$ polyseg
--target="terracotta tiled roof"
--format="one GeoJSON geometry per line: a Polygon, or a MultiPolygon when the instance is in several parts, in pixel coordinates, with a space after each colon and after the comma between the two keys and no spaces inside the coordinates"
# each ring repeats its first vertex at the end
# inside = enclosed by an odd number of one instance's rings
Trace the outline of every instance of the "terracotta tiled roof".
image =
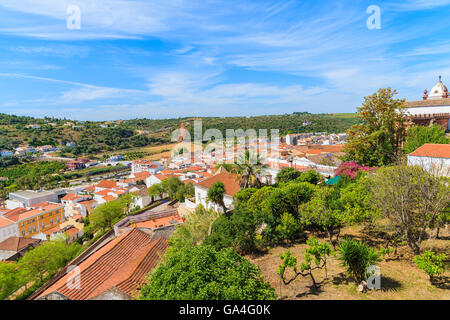
{"type": "Polygon", "coordinates": [[[214,183],[219,182],[219,181],[223,183],[225,187],[225,194],[232,196],[237,192],[241,189],[240,188],[239,179],[237,175],[233,174],[230,173],[225,170],[221,170],[223,171],[217,173],[213,176],[209,178],[207,178],[197,183],[197,185],[198,185],[204,188],[209,189],[214,183]]]}
{"type": "Polygon", "coordinates": [[[5,250],[18,252],[31,244],[35,244],[40,242],[42,240],[38,239],[28,238],[12,236],[8,238],[1,242],[0,243],[0,250],[5,250]]]}
{"type": "Polygon", "coordinates": [[[156,265],[159,260],[159,254],[164,253],[168,246],[167,240],[161,238],[152,241],[151,236],[137,229],[133,228],[132,230],[114,239],[79,264],[81,289],[67,287],[68,277],[74,276],[70,273],[61,278],[41,294],[40,297],[56,291],[74,300],[85,300],[93,298],[114,287],[115,287],[129,294],[133,293],[143,281],[145,274],[149,272],[156,265]]]}
{"type": "Polygon", "coordinates": [[[16,208],[4,214],[3,216],[13,221],[18,221],[19,217],[20,214],[27,211],[27,209],[23,208],[16,208]]]}
{"type": "Polygon", "coordinates": [[[79,196],[79,195],[71,193],[68,193],[68,194],[64,196],[65,197],[61,198],[61,200],[70,201],[75,200],[82,197],[79,196]]]}
{"type": "Polygon", "coordinates": [[[15,223],[15,222],[9,219],[2,216],[0,216],[0,228],[2,228],[10,225],[15,223]]]}
{"type": "Polygon", "coordinates": [[[91,211],[94,205],[98,203],[97,202],[96,200],[84,200],[86,201],[82,201],[78,203],[81,204],[85,206],[88,211],[91,211]]]}
{"type": "Polygon", "coordinates": [[[95,191],[95,186],[90,186],[86,188],[82,191],[92,192],[95,191]]]}
{"type": "Polygon", "coordinates": [[[134,177],[137,178],[145,179],[146,178],[151,176],[151,173],[149,172],[136,172],[138,173],[134,173],[134,177]]]}
{"type": "Polygon", "coordinates": [[[106,195],[108,196],[104,196],[103,199],[107,202],[115,200],[116,198],[110,195],[106,195]]]}
{"type": "Polygon", "coordinates": [[[450,144],[424,144],[424,145],[420,147],[408,155],[412,156],[427,157],[446,158],[450,158],[450,144]]]}
{"type": "Polygon", "coordinates": [[[104,180],[102,181],[96,185],[96,187],[108,189],[109,188],[113,188],[117,187],[117,183],[114,181],[106,180],[104,180]]]}
{"type": "Polygon", "coordinates": [[[113,190],[105,189],[97,192],[94,193],[97,195],[103,196],[107,196],[110,192],[113,192],[113,190]]]}
{"type": "Polygon", "coordinates": [[[22,220],[30,218],[44,212],[53,211],[60,208],[64,207],[60,204],[44,202],[45,203],[41,203],[34,206],[34,208],[35,209],[27,210],[23,208],[17,208],[13,210],[13,211],[17,209],[22,209],[12,213],[12,211],[4,215],[6,217],[11,220],[16,221],[22,221],[22,220]]]}
{"type": "Polygon", "coordinates": [[[322,152],[322,150],[315,149],[311,149],[305,152],[308,154],[321,154],[322,152]]]}
{"type": "Polygon", "coordinates": [[[79,229],[78,229],[74,227],[73,227],[71,228],[70,228],[65,231],[68,235],[70,237],[74,236],[75,234],[79,232],[79,229]]]}
{"type": "Polygon", "coordinates": [[[152,229],[170,226],[176,224],[183,223],[184,221],[180,216],[176,215],[172,215],[164,217],[146,221],[144,222],[139,222],[135,224],[136,227],[141,228],[147,228],[152,229]]]}

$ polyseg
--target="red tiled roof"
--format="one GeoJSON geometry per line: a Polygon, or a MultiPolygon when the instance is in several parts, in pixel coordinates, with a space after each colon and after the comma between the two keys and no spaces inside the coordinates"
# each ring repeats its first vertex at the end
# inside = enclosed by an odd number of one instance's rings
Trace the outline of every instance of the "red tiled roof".
{"type": "Polygon", "coordinates": [[[105,189],[97,192],[94,193],[97,195],[103,196],[107,196],[110,192],[113,192],[113,190],[105,189]]]}
{"type": "Polygon", "coordinates": [[[116,198],[110,195],[106,195],[108,196],[104,196],[103,199],[107,202],[115,200],[116,198]]]}
{"type": "Polygon", "coordinates": [[[38,239],[28,238],[12,236],[8,238],[1,242],[0,243],[0,250],[4,250],[13,251],[17,252],[30,245],[31,244],[39,243],[42,240],[38,239]]]}
{"type": "Polygon", "coordinates": [[[408,155],[412,156],[427,157],[446,158],[450,158],[450,144],[424,144],[424,145],[420,147],[408,155]]]}
{"type": "Polygon", "coordinates": [[[222,170],[222,171],[209,178],[204,179],[196,184],[207,189],[209,189],[214,183],[219,182],[219,181],[223,183],[225,187],[225,194],[232,196],[237,192],[241,189],[240,188],[239,179],[237,175],[233,174],[230,173],[225,170],[222,170]]]}
{"type": "Polygon", "coordinates": [[[62,204],[44,202],[43,203],[37,204],[33,206],[33,209],[29,210],[22,208],[17,208],[11,211],[4,215],[6,217],[11,220],[16,221],[21,221],[25,219],[27,219],[44,212],[53,211],[60,208],[63,208],[62,204]],[[23,209],[21,210],[16,210],[18,209],[23,209]]]}
{"type": "Polygon", "coordinates": [[[4,214],[3,216],[13,221],[16,221],[17,223],[20,213],[26,212],[28,210],[25,208],[18,207],[20,208],[16,208],[4,214]]]}
{"type": "Polygon", "coordinates": [[[146,228],[153,229],[160,228],[173,225],[174,224],[183,223],[184,221],[180,216],[176,215],[172,215],[164,217],[146,221],[144,222],[139,222],[135,224],[136,227],[141,228],[146,228]]]}
{"type": "Polygon", "coordinates": [[[74,200],[80,198],[80,196],[76,194],[70,193],[69,193],[62,198],[60,199],[62,200],[69,201],[74,200]]]}
{"type": "Polygon", "coordinates": [[[0,228],[2,228],[8,226],[15,223],[11,220],[2,216],[0,216],[0,228]]]}
{"type": "Polygon", "coordinates": [[[146,178],[151,176],[151,173],[149,172],[136,172],[138,173],[134,173],[135,178],[145,179],[146,178]]]}
{"type": "Polygon", "coordinates": [[[67,287],[68,277],[73,276],[70,273],[61,278],[41,294],[40,297],[56,291],[74,300],[87,300],[95,297],[114,287],[130,295],[136,290],[142,282],[145,276],[151,269],[155,267],[160,258],[159,254],[164,253],[168,246],[167,240],[162,238],[152,241],[151,236],[137,229],[133,228],[132,230],[114,239],[79,264],[81,287],[80,289],[67,287]]]}
{"type": "Polygon", "coordinates": [[[50,236],[53,234],[58,232],[62,230],[58,227],[60,226],[55,226],[43,232],[45,235],[50,236]]]}
{"type": "Polygon", "coordinates": [[[308,154],[321,154],[322,152],[322,150],[315,149],[311,149],[305,152],[308,154]]]}
{"type": "Polygon", "coordinates": [[[79,232],[79,229],[78,229],[74,227],[67,229],[66,232],[70,238],[71,237],[75,235],[75,234],[79,232]]]}
{"type": "Polygon", "coordinates": [[[104,180],[102,181],[96,185],[96,187],[103,188],[113,188],[117,187],[117,183],[114,181],[106,180],[104,180]]]}

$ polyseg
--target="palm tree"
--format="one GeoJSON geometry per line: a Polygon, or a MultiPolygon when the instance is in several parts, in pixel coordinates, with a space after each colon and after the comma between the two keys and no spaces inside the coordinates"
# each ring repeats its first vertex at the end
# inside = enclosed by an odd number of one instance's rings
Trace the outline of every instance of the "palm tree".
{"type": "Polygon", "coordinates": [[[244,155],[241,154],[237,162],[232,167],[231,172],[240,175],[240,180],[239,182],[242,188],[261,187],[263,184],[260,179],[263,173],[263,170],[269,166],[262,163],[261,159],[259,154],[254,153],[250,153],[249,150],[246,150],[244,155]]]}

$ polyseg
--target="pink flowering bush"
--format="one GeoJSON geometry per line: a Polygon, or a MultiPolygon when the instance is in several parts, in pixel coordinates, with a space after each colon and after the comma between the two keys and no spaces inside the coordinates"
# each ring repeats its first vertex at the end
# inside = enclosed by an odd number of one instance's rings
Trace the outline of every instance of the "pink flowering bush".
{"type": "Polygon", "coordinates": [[[377,168],[372,167],[362,166],[358,165],[356,162],[352,161],[353,162],[348,162],[340,164],[338,168],[335,171],[335,176],[349,177],[351,179],[355,179],[359,171],[368,172],[372,171],[377,168]]]}

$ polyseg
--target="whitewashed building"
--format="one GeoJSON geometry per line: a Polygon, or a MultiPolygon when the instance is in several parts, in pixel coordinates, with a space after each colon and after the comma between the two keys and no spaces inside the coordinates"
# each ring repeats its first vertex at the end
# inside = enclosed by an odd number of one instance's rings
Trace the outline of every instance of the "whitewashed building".
{"type": "Polygon", "coordinates": [[[437,175],[450,177],[450,144],[425,144],[413,152],[407,155],[407,165],[418,165],[430,172],[437,175]]]}

